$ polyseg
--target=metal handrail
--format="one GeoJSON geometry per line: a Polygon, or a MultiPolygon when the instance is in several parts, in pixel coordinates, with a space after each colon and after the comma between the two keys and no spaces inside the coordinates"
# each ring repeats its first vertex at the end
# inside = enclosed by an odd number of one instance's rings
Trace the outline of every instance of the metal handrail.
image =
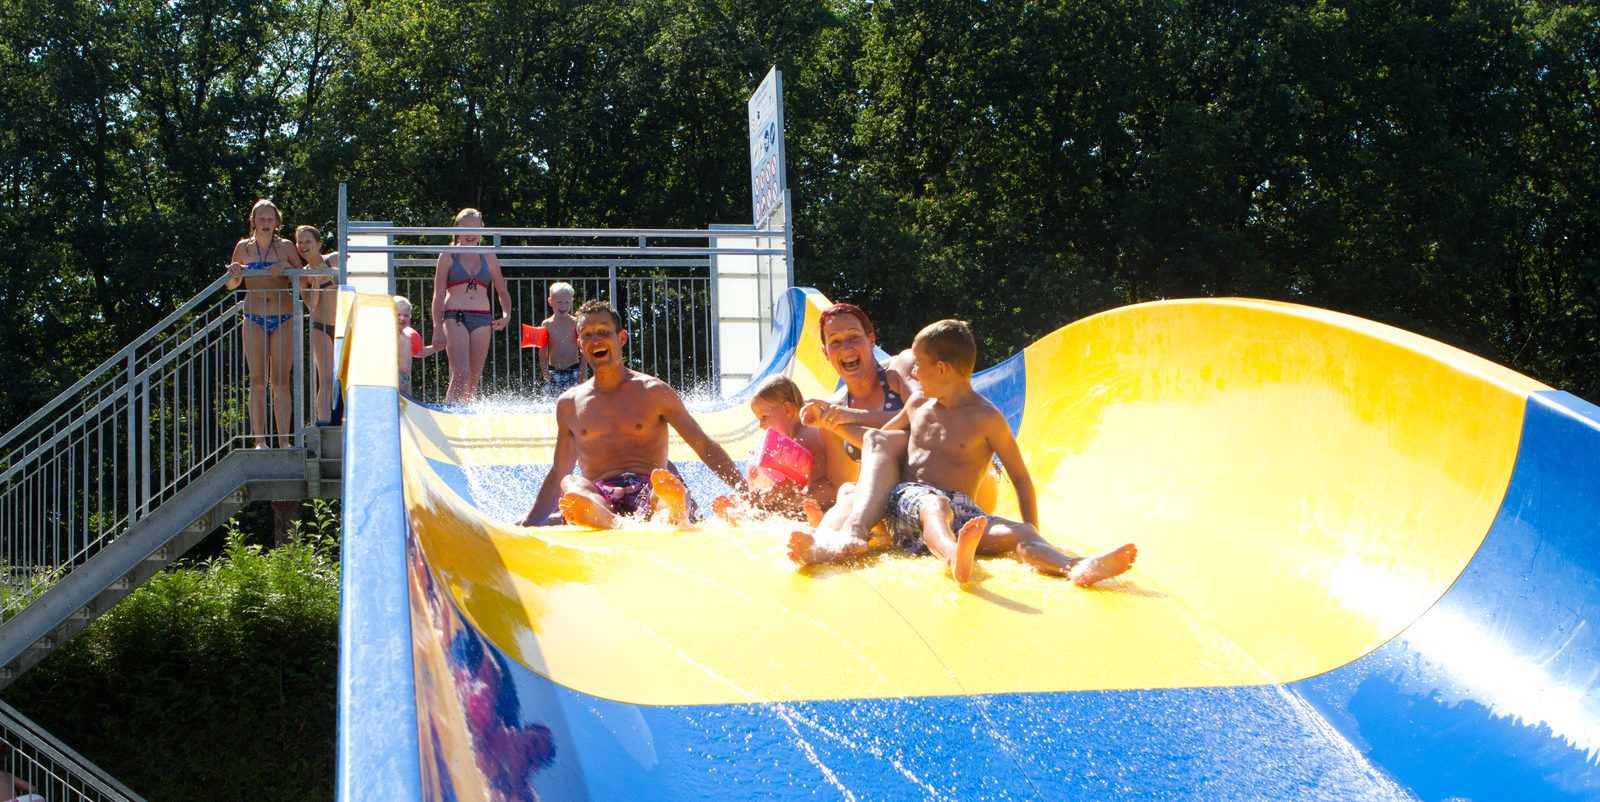
{"type": "MultiPolygon", "coordinates": [[[[53,415],[60,407],[94,381],[124,366],[127,360],[141,348],[163,334],[178,321],[191,314],[214,292],[224,287],[229,278],[225,273],[182,305],[59,394],[34,413],[0,436],[0,453],[4,453],[11,443],[32,426],[53,415]]],[[[329,269],[286,269],[285,274],[338,276],[340,271],[329,269]]]]}
{"type": "Polygon", "coordinates": [[[8,704],[0,701],[0,741],[5,744],[6,754],[0,757],[0,769],[33,787],[33,792],[52,802],[68,802],[76,800],[91,802],[143,802],[142,798],[97,766],[68,747],[8,704]]]}
{"type": "MultiPolygon", "coordinates": [[[[630,336],[623,349],[629,365],[663,379],[681,389],[716,385],[714,281],[707,260],[660,269],[621,260],[567,266],[590,269],[590,275],[572,275],[573,271],[506,275],[508,291],[513,300],[513,319],[525,323],[539,323],[549,283],[560,279],[576,286],[579,300],[597,296],[611,299],[629,322],[630,336]]],[[[511,395],[528,400],[550,399],[533,351],[520,349],[515,327],[511,331],[494,334],[484,368],[481,395],[511,395]]],[[[426,273],[396,270],[395,291],[413,301],[412,326],[426,337],[432,327],[430,298],[434,287],[431,265],[423,260],[395,260],[395,267],[430,268],[426,273]]],[[[436,402],[443,398],[448,375],[441,357],[412,363],[412,394],[421,401],[436,402]]]]}
{"type": "MultiPolygon", "coordinates": [[[[473,227],[470,232],[482,236],[510,236],[531,238],[542,237],[603,237],[725,239],[785,238],[785,232],[781,230],[719,229],[649,229],[543,228],[473,227]]],[[[463,228],[454,226],[412,227],[351,222],[351,232],[366,235],[428,236],[454,236],[463,233],[463,228]]]]}
{"type": "Polygon", "coordinates": [[[734,248],[641,246],[625,247],[577,246],[503,246],[423,245],[412,246],[398,245],[365,245],[349,244],[346,251],[352,254],[391,254],[424,252],[435,253],[491,253],[498,254],[555,255],[585,254],[599,257],[640,256],[700,256],[704,257],[737,255],[756,256],[784,256],[787,252],[781,248],[734,248]]]}
{"type": "MultiPolygon", "coordinates": [[[[312,379],[331,393],[331,344],[323,343],[316,360],[299,280],[290,280],[287,289],[230,290],[220,278],[163,320],[163,327],[146,332],[46,407],[55,417],[36,415],[7,435],[5,458],[0,467],[0,623],[25,606],[61,577],[82,565],[234,449],[271,444],[301,445],[314,384],[307,380],[308,364],[318,368],[312,379]],[[292,336],[251,339],[245,335],[245,297],[285,293],[288,319],[279,329],[292,336]],[[253,373],[245,345],[253,341],[263,350],[252,368],[258,373],[269,372],[274,348],[292,348],[292,370],[277,382],[287,392],[277,392],[253,373]],[[251,410],[251,393],[259,395],[257,409],[251,410]]],[[[291,276],[334,275],[334,270],[290,270],[291,276]]]]}

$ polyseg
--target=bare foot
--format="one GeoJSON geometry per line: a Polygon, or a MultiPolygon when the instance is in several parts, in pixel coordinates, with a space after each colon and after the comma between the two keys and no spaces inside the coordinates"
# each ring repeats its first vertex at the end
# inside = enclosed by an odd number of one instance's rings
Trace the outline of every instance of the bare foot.
{"type": "Polygon", "coordinates": [[[1127,571],[1136,560],[1138,552],[1135,544],[1128,544],[1097,556],[1082,558],[1070,569],[1068,576],[1076,584],[1082,587],[1087,587],[1105,579],[1119,575],[1127,571]]]}
{"type": "Polygon", "coordinates": [[[737,525],[741,522],[736,514],[736,500],[733,496],[726,495],[716,497],[711,504],[712,511],[718,518],[730,525],[737,525]]]}
{"type": "Polygon", "coordinates": [[[952,575],[956,582],[963,585],[970,582],[973,563],[978,546],[987,527],[988,517],[980,516],[967,521],[957,534],[956,547],[949,563],[952,575]]]}
{"type": "Polygon", "coordinates": [[[616,515],[608,509],[585,496],[574,493],[566,493],[558,500],[558,506],[567,523],[599,529],[614,529],[617,525],[616,515]]]}
{"type": "Polygon", "coordinates": [[[791,533],[788,549],[788,555],[791,560],[800,565],[807,565],[840,561],[866,553],[871,550],[868,543],[844,539],[836,533],[825,530],[808,531],[796,530],[791,533]]]}
{"type": "Polygon", "coordinates": [[[820,525],[823,515],[823,511],[819,502],[812,498],[807,497],[802,502],[802,511],[809,525],[814,528],[820,525]]]}
{"type": "Polygon", "coordinates": [[[658,468],[651,472],[654,499],[660,502],[659,507],[652,514],[652,518],[658,518],[664,514],[666,522],[675,527],[685,527],[689,525],[688,506],[688,489],[680,479],[669,470],[658,468]]]}
{"type": "Polygon", "coordinates": [[[810,533],[802,530],[798,530],[791,533],[788,545],[788,555],[789,559],[799,565],[809,565],[819,560],[813,559],[813,550],[815,543],[815,537],[810,533]]]}

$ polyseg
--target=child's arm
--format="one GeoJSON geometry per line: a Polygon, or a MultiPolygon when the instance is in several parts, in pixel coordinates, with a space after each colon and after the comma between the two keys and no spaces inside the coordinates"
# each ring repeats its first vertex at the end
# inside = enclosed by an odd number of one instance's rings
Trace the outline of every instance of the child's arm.
{"type": "MultiPolygon", "coordinates": [[[[904,412],[888,413],[853,409],[827,401],[814,399],[807,401],[800,411],[802,424],[830,432],[858,448],[863,447],[864,434],[867,429],[876,428],[886,429],[902,419],[904,412]]],[[[902,422],[900,428],[908,428],[908,423],[902,422]]]]}
{"type": "Polygon", "coordinates": [[[828,477],[827,452],[825,443],[819,431],[811,427],[803,427],[799,433],[798,441],[806,447],[812,458],[811,469],[804,492],[806,496],[825,506],[830,506],[835,499],[837,491],[832,485],[828,477]]]}
{"type": "Polygon", "coordinates": [[[984,423],[984,432],[989,445],[999,459],[1015,489],[1019,508],[1024,522],[1038,529],[1037,501],[1035,489],[1019,447],[1004,416],[996,409],[990,409],[986,415],[984,423]]]}

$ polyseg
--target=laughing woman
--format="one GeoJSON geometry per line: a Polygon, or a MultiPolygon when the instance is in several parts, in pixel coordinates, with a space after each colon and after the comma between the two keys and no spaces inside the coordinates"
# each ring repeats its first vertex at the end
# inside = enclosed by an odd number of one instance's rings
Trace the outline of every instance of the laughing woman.
{"type": "Polygon", "coordinates": [[[263,198],[255,203],[250,214],[251,234],[235,245],[228,267],[228,288],[244,288],[242,336],[246,361],[250,375],[249,417],[256,448],[268,447],[272,441],[266,425],[266,391],[270,382],[277,447],[291,446],[293,401],[291,397],[291,377],[294,357],[292,324],[297,316],[285,270],[302,267],[302,260],[294,245],[276,234],[282,224],[281,213],[272,201],[263,198]]]}
{"type": "MultiPolygon", "coordinates": [[[[302,297],[310,318],[310,346],[315,378],[316,421],[321,425],[331,421],[332,414],[332,378],[335,325],[338,301],[337,280],[334,276],[307,275],[301,278],[302,297]]],[[[299,225],[296,230],[296,247],[308,269],[325,270],[337,267],[339,255],[335,253],[325,255],[321,254],[322,236],[321,231],[311,225],[299,225]]]]}
{"type": "MultiPolygon", "coordinates": [[[[490,348],[492,331],[503,330],[510,322],[510,295],[497,258],[489,252],[441,254],[436,263],[435,281],[431,307],[432,343],[444,340],[449,363],[450,379],[445,403],[464,403],[472,401],[477,395],[484,365],[490,348]],[[502,315],[494,317],[489,293],[491,284],[499,300],[502,315]]],[[[482,228],[482,213],[467,207],[455,216],[455,226],[467,229],[482,228]]],[[[482,236],[465,231],[452,239],[454,245],[480,245],[482,236]]]]}

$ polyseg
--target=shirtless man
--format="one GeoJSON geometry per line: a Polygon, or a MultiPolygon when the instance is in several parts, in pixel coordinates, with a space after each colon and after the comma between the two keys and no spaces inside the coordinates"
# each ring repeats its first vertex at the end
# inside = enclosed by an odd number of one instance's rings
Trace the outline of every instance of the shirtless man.
{"type": "Polygon", "coordinates": [[[522,525],[575,524],[601,529],[616,528],[620,516],[641,515],[682,527],[689,523],[689,495],[683,481],[668,469],[668,426],[677,432],[710,469],[737,491],[745,485],[726,451],[711,439],[689,413],[677,393],[661,379],[628,369],[623,363],[622,348],[627,338],[618,315],[606,301],[590,300],[579,309],[576,321],[579,347],[593,374],[587,381],[563,393],[556,402],[557,439],[552,464],[522,525]],[[571,474],[575,464],[580,474],[571,474]]]}

